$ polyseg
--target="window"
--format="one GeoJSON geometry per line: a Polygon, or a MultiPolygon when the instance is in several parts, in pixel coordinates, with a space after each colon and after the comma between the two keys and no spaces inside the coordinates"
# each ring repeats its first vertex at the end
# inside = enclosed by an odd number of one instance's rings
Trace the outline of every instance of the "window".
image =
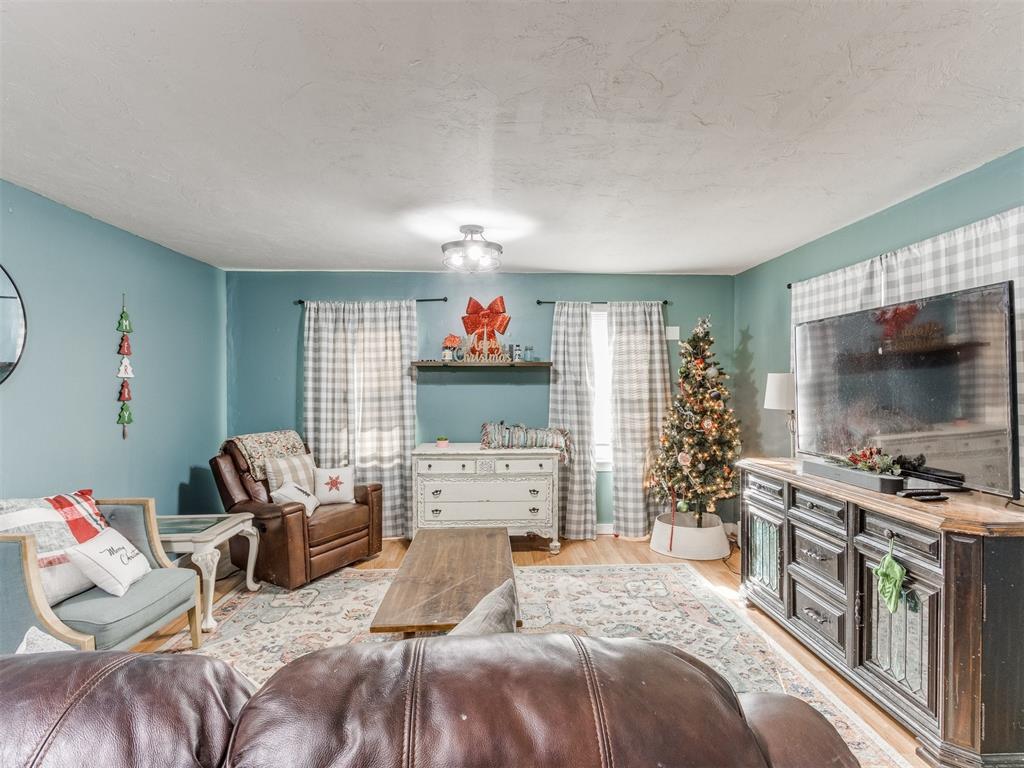
{"type": "Polygon", "coordinates": [[[611,358],[608,333],[608,312],[604,305],[594,305],[592,310],[591,329],[592,352],[594,367],[594,383],[593,422],[595,449],[595,460],[598,471],[611,471],[612,465],[611,366],[611,358]]]}

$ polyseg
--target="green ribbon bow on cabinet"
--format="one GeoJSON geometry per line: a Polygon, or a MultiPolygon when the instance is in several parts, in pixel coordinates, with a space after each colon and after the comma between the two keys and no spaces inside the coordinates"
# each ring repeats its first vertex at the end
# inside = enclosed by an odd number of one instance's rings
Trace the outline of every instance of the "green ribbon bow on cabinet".
{"type": "Polygon", "coordinates": [[[893,551],[894,541],[890,538],[889,545],[889,552],[880,560],[879,565],[872,570],[877,578],[877,590],[891,614],[896,613],[902,592],[902,587],[906,574],[906,569],[893,558],[893,551]]]}

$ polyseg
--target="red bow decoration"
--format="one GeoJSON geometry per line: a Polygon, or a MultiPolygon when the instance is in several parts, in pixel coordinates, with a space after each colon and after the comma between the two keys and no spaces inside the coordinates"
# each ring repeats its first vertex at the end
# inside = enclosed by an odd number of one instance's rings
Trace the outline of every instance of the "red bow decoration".
{"type": "Polygon", "coordinates": [[[511,317],[507,314],[503,297],[499,296],[492,301],[486,308],[474,298],[470,298],[467,307],[466,313],[462,318],[463,323],[466,333],[475,337],[470,350],[470,354],[488,354],[493,347],[497,346],[496,334],[504,334],[508,327],[511,317]]]}

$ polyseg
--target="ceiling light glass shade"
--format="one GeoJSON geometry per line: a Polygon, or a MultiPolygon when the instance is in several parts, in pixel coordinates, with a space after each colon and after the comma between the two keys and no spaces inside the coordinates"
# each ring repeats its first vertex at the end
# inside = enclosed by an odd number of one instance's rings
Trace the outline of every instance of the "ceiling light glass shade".
{"type": "Polygon", "coordinates": [[[494,271],[500,267],[500,259],[503,249],[500,244],[483,239],[483,227],[476,225],[462,225],[459,230],[464,236],[462,240],[452,241],[442,244],[443,262],[447,268],[464,273],[473,273],[494,271]]]}

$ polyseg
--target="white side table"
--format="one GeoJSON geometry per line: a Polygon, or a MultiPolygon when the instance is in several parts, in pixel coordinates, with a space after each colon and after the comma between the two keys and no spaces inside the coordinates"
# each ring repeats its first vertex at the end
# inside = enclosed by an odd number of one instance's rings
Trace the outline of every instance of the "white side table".
{"type": "Polygon", "coordinates": [[[252,524],[253,515],[249,513],[210,515],[171,515],[157,516],[159,538],[166,551],[179,554],[188,553],[201,572],[203,609],[202,631],[211,632],[217,627],[212,612],[217,566],[220,555],[218,548],[220,544],[235,535],[243,535],[248,539],[249,545],[246,569],[246,586],[251,591],[258,590],[262,585],[254,579],[253,573],[258,551],[259,537],[252,524]]]}

